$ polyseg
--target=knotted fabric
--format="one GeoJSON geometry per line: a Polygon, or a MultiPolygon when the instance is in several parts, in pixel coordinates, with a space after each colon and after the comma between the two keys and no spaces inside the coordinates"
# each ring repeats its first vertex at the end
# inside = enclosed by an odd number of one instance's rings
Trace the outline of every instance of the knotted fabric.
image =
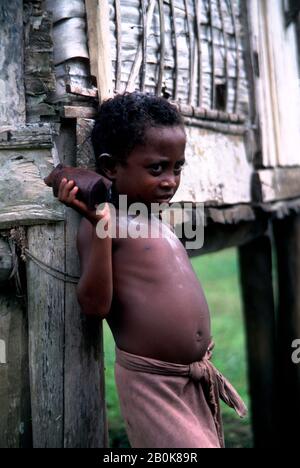
{"type": "MultiPolygon", "coordinates": [[[[234,409],[240,417],[244,417],[247,413],[246,406],[234,388],[222,374],[215,368],[211,362],[213,344],[211,344],[202,360],[189,364],[184,364],[172,363],[132,354],[116,348],[116,365],[122,368],[136,373],[151,374],[166,376],[183,377],[188,381],[194,382],[197,387],[200,394],[198,400],[203,402],[200,397],[204,394],[206,402],[214,422],[215,428],[219,441],[221,447],[224,447],[224,440],[220,406],[220,398],[230,407],[234,409]]],[[[122,400],[121,394],[121,406],[123,406],[125,414],[128,406],[127,402],[122,400]]],[[[120,395],[122,392],[122,381],[117,382],[120,395]]],[[[178,389],[178,393],[174,395],[174,404],[176,403],[178,395],[183,391],[178,389]]],[[[203,427],[207,427],[207,421],[203,421],[203,427]]],[[[137,387],[139,395],[142,386],[137,387]]],[[[163,409],[167,408],[166,404],[162,403],[163,409]]],[[[150,383],[153,391],[157,389],[150,383]]],[[[193,398],[188,398],[188,401],[194,401],[193,398]]],[[[156,387],[160,384],[156,379],[156,387]]],[[[187,406],[186,400],[182,408],[187,406]]],[[[145,399],[145,408],[148,405],[145,399]]],[[[130,397],[134,400],[134,394],[130,397]]],[[[166,388],[162,386],[162,391],[166,388]]],[[[148,400],[150,395],[148,391],[148,400]]],[[[131,415],[128,415],[129,420],[131,415]]]]}

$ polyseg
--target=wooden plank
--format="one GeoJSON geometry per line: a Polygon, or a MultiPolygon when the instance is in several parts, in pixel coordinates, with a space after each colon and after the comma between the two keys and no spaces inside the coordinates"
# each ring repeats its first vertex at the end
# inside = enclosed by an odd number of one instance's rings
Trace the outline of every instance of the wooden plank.
{"type": "Polygon", "coordinates": [[[211,220],[216,223],[221,224],[237,224],[243,221],[255,221],[256,217],[255,213],[251,206],[247,205],[238,205],[228,208],[223,208],[206,207],[205,210],[206,219],[211,220]]]}
{"type": "Polygon", "coordinates": [[[76,131],[77,153],[77,166],[87,168],[96,171],[96,165],[94,151],[92,145],[90,136],[94,125],[94,120],[88,119],[77,119],[76,124],[76,131]]]}
{"type": "MultiPolygon", "coordinates": [[[[91,63],[91,72],[97,79],[99,95],[100,99],[103,100],[113,96],[113,84],[112,61],[110,53],[111,49],[110,42],[109,9],[109,4],[108,0],[86,0],[87,20],[88,26],[89,48],[91,63]]],[[[86,117],[82,115],[81,117],[86,117]]]]}
{"type": "Polygon", "coordinates": [[[281,1],[268,2],[267,0],[254,0],[249,3],[251,11],[252,33],[255,38],[257,56],[259,68],[259,76],[257,76],[257,102],[259,109],[263,148],[260,162],[264,167],[277,166],[291,166],[298,165],[300,161],[298,149],[300,142],[299,124],[300,120],[300,95],[298,83],[298,61],[297,52],[296,29],[294,24],[287,28],[285,26],[284,12],[281,1]]]}
{"type": "MultiPolygon", "coordinates": [[[[31,394],[33,433],[33,444],[35,448],[61,448],[63,443],[64,409],[64,383],[63,376],[64,354],[64,311],[65,291],[64,284],[61,280],[51,277],[34,262],[27,258],[28,310],[31,394]]],[[[28,249],[38,258],[47,264],[61,270],[64,263],[65,250],[64,227],[63,222],[52,225],[36,226],[28,229],[28,249]]]]}
{"type": "Polygon", "coordinates": [[[271,214],[272,218],[281,219],[285,218],[285,217],[295,213],[298,214],[300,213],[300,198],[296,198],[291,200],[275,202],[273,203],[260,204],[260,208],[265,212],[271,214]]]}
{"type": "Polygon", "coordinates": [[[247,130],[246,126],[241,125],[237,125],[215,121],[214,122],[206,120],[201,120],[198,118],[184,117],[184,121],[185,125],[195,127],[207,129],[212,130],[219,133],[237,135],[244,135],[247,130]]]}
{"type": "Polygon", "coordinates": [[[54,198],[51,189],[45,185],[43,178],[47,176],[53,169],[52,153],[47,149],[40,149],[30,150],[21,148],[15,149],[10,149],[0,150],[0,229],[4,229],[12,226],[18,224],[30,225],[39,222],[51,222],[63,219],[64,216],[62,207],[54,198]]]}
{"type": "Polygon", "coordinates": [[[97,88],[84,88],[78,85],[71,84],[67,84],[66,87],[66,91],[69,93],[81,96],[89,97],[93,98],[97,98],[98,96],[98,92],[97,88]]]}
{"type": "Polygon", "coordinates": [[[48,209],[40,205],[34,204],[35,203],[29,204],[26,203],[21,205],[12,205],[8,207],[0,207],[0,229],[6,229],[11,228],[17,226],[31,226],[39,224],[43,224],[52,223],[64,220],[64,216],[63,212],[60,207],[58,211],[58,209],[48,209]]]}
{"type": "MultiPolygon", "coordinates": [[[[102,342],[102,328],[100,320],[83,316],[77,300],[76,285],[65,283],[65,327],[64,382],[64,448],[98,448],[107,446],[104,392],[104,370],[102,342]]],[[[72,209],[67,209],[65,231],[65,251],[66,259],[65,268],[68,273],[78,277],[80,273],[76,244],[76,235],[81,218],[72,209]]],[[[62,132],[57,144],[59,154],[63,156],[65,165],[76,165],[76,122],[67,122],[62,127],[62,132]]]]}
{"type": "Polygon", "coordinates": [[[0,11],[0,106],[0,126],[11,125],[15,127],[24,124],[26,119],[25,110],[24,76],[23,67],[24,60],[23,55],[23,0],[2,0],[0,11]]]}
{"type": "Polygon", "coordinates": [[[28,334],[26,314],[21,304],[16,297],[15,291],[6,284],[5,290],[1,288],[0,293],[0,346],[1,350],[0,361],[0,405],[1,409],[0,426],[0,448],[30,448],[32,444],[30,398],[28,358],[28,334]]]}
{"type": "Polygon", "coordinates": [[[112,64],[110,40],[109,11],[109,0],[98,0],[97,11],[97,30],[98,52],[98,58],[97,62],[98,66],[98,89],[101,100],[104,100],[113,96],[113,81],[112,64]]]}
{"type": "Polygon", "coordinates": [[[251,203],[252,199],[251,188],[252,182],[253,166],[248,160],[243,135],[222,134],[212,130],[204,129],[192,126],[186,126],[187,141],[186,152],[186,164],[183,171],[180,186],[172,201],[177,202],[203,202],[213,205],[231,205],[251,203]]]}
{"type": "Polygon", "coordinates": [[[261,237],[239,248],[240,275],[246,327],[248,355],[248,366],[252,413],[252,421],[256,448],[270,448],[274,446],[275,421],[278,408],[275,405],[275,367],[276,363],[275,348],[275,311],[272,272],[272,252],[270,239],[266,237],[261,237]]]}
{"type": "Polygon", "coordinates": [[[25,57],[24,65],[25,73],[26,109],[27,117],[27,121],[38,122],[41,120],[41,116],[56,116],[55,108],[49,104],[49,95],[56,90],[53,57],[53,33],[52,29],[53,23],[52,14],[46,11],[42,12],[40,4],[40,11],[33,14],[32,8],[26,8],[24,17],[25,31],[24,37],[25,57]]]}
{"type": "Polygon", "coordinates": [[[283,200],[295,198],[300,196],[300,187],[299,183],[300,173],[300,167],[295,167],[293,168],[279,168],[260,170],[255,173],[253,179],[253,193],[255,202],[262,202],[266,203],[278,200],[283,200]]]}
{"type": "Polygon", "coordinates": [[[0,149],[31,149],[52,148],[53,144],[53,135],[57,130],[57,126],[49,124],[28,124],[26,125],[20,125],[16,130],[11,126],[0,126],[0,149]]]}
{"type": "Polygon", "coordinates": [[[82,118],[91,119],[95,117],[97,113],[96,109],[92,107],[76,106],[64,106],[62,110],[62,117],[71,119],[82,118]]]}
{"type": "MultiPolygon", "coordinates": [[[[211,223],[205,226],[204,235],[204,244],[202,248],[197,250],[188,250],[189,257],[193,257],[210,253],[214,253],[228,248],[239,247],[247,244],[262,236],[266,233],[268,226],[268,218],[265,216],[259,220],[253,221],[245,221],[238,224],[223,224],[211,223]]],[[[183,239],[183,243],[185,243],[185,239],[183,239]]]]}
{"type": "Polygon", "coordinates": [[[91,75],[97,79],[98,75],[98,67],[97,63],[98,61],[98,51],[97,28],[97,0],[85,0],[86,13],[87,17],[88,42],[90,62],[91,75]]]}
{"type": "Polygon", "coordinates": [[[293,341],[300,338],[300,296],[299,292],[300,272],[300,214],[285,217],[283,220],[275,220],[273,224],[278,267],[278,279],[279,301],[277,315],[277,376],[277,419],[279,425],[276,442],[283,446],[296,446],[299,439],[297,431],[294,428],[294,421],[300,420],[300,403],[299,399],[300,387],[300,366],[296,364],[292,361],[292,354],[294,350],[292,346],[293,341]]]}

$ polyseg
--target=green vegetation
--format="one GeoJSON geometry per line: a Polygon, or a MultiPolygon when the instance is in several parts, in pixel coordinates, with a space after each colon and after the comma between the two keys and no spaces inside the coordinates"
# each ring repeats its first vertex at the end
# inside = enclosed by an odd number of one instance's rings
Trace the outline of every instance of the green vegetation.
{"type": "MultiPolygon", "coordinates": [[[[233,384],[249,407],[249,399],[247,389],[245,341],[238,273],[237,254],[233,248],[222,252],[192,259],[192,263],[196,273],[203,286],[210,308],[212,319],[212,333],[216,345],[213,360],[214,364],[233,384]]],[[[104,340],[106,371],[106,398],[107,404],[111,447],[129,447],[120,412],[114,381],[114,342],[106,322],[104,328],[104,340]]],[[[222,404],[226,442],[227,447],[244,448],[252,446],[252,440],[249,416],[244,420],[240,420],[233,410],[222,404]]]]}

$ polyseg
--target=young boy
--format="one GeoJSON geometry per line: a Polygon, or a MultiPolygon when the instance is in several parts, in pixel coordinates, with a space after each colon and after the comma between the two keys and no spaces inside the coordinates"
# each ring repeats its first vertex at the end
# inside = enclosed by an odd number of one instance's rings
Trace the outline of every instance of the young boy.
{"type": "MultiPolygon", "coordinates": [[[[241,415],[245,415],[245,407],[235,391],[210,362],[212,348],[209,311],[201,286],[193,270],[185,249],[172,230],[164,225],[165,236],[141,238],[97,237],[96,226],[99,221],[109,227],[111,220],[111,212],[108,203],[102,211],[92,211],[75,197],[79,189],[72,180],[63,179],[59,188],[59,200],[84,215],[78,233],[78,244],[82,273],[78,288],[78,299],[84,313],[97,315],[108,321],[116,343],[116,357],[115,374],[122,412],[132,447],[167,448],[215,448],[224,446],[219,404],[220,396],[241,415]]],[[[92,138],[99,173],[111,182],[111,200],[117,209],[118,219],[130,226],[134,218],[119,210],[118,195],[127,195],[129,205],[140,201],[151,211],[151,203],[168,203],[177,191],[185,158],[186,137],[182,118],[175,107],[162,98],[136,93],[126,93],[103,103],[93,131],[92,138]]],[[[150,213],[143,221],[151,233],[160,228],[161,221],[150,213]]]]}

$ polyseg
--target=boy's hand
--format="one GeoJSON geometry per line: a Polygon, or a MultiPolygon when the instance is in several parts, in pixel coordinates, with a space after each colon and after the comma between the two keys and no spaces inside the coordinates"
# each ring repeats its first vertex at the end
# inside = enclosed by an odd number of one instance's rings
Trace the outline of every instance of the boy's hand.
{"type": "Polygon", "coordinates": [[[69,180],[69,181],[65,178],[63,178],[59,186],[58,195],[58,200],[67,206],[72,208],[91,222],[95,227],[99,220],[106,219],[108,224],[110,220],[110,213],[108,205],[106,203],[103,210],[96,210],[91,210],[85,203],[81,201],[76,198],[79,188],[75,184],[74,180],[69,180]]]}

